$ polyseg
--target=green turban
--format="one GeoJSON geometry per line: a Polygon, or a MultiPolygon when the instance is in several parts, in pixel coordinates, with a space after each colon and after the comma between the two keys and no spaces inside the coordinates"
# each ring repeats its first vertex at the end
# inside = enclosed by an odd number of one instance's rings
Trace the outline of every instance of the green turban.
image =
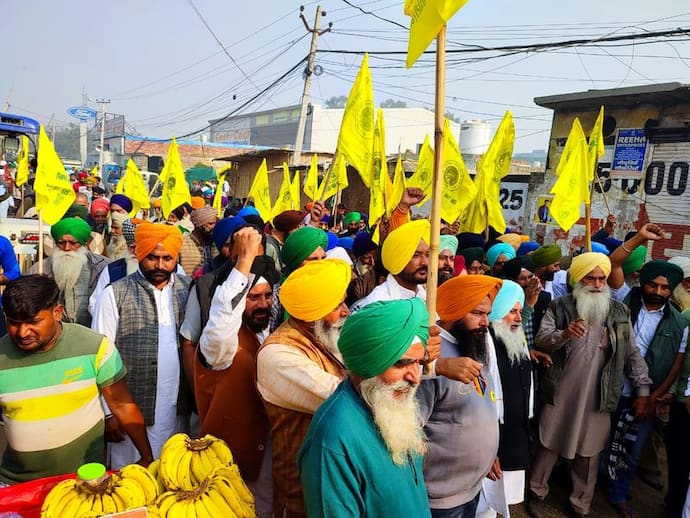
{"type": "Polygon", "coordinates": [[[458,241],[456,237],[452,235],[440,235],[440,251],[448,250],[453,254],[451,255],[456,255],[458,246],[458,241]]]}
{"type": "Polygon", "coordinates": [[[347,213],[344,218],[344,222],[345,226],[349,226],[351,223],[355,223],[355,222],[359,223],[362,218],[360,212],[359,212],[354,211],[347,213]]]}
{"type": "Polygon", "coordinates": [[[531,257],[536,268],[547,266],[556,262],[562,257],[562,253],[561,248],[557,245],[545,245],[532,252],[531,257]]]}
{"type": "Polygon", "coordinates": [[[85,206],[76,204],[72,204],[67,210],[62,218],[76,217],[80,218],[85,221],[87,220],[88,216],[88,210],[85,206]]]}
{"type": "Polygon", "coordinates": [[[670,263],[664,260],[654,260],[647,263],[640,269],[639,276],[640,284],[642,285],[647,283],[659,276],[665,277],[669,284],[671,291],[673,291],[684,278],[683,270],[678,265],[670,263]]]}
{"type": "Polygon", "coordinates": [[[284,274],[287,275],[299,267],[306,258],[309,257],[319,246],[326,252],[328,240],[327,234],[323,230],[313,227],[303,227],[291,233],[285,241],[282,250],[282,259],[286,267],[284,274]]]}
{"type": "Polygon", "coordinates": [[[484,254],[483,248],[479,247],[470,247],[464,249],[459,252],[465,259],[467,267],[471,266],[472,262],[476,260],[483,264],[484,254]]]}
{"type": "Polygon", "coordinates": [[[81,245],[85,245],[89,240],[91,236],[91,227],[82,219],[74,217],[70,217],[61,220],[55,224],[51,226],[51,235],[55,241],[61,240],[64,235],[69,235],[75,238],[81,245]]]}
{"type": "Polygon", "coordinates": [[[353,373],[365,379],[380,375],[402,357],[412,344],[415,336],[420,338],[425,345],[429,334],[429,316],[424,303],[421,299],[415,297],[410,299],[375,302],[364,307],[346,319],[338,341],[338,347],[343,357],[346,367],[353,373]]]}
{"type": "Polygon", "coordinates": [[[626,259],[622,265],[623,272],[625,276],[629,275],[641,269],[645,261],[647,252],[647,248],[641,245],[636,247],[632,252],[626,259]]]}

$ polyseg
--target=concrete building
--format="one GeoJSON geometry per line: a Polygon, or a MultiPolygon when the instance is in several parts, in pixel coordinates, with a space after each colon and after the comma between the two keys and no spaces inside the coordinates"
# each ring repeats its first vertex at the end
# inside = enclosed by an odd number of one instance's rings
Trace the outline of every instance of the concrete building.
{"type": "Polygon", "coordinates": [[[584,217],[567,234],[553,224],[537,222],[537,208],[552,196],[548,194],[555,181],[555,172],[568,134],[575,117],[579,117],[585,132],[589,136],[601,104],[605,109],[604,130],[605,155],[599,160],[598,173],[600,183],[596,183],[592,199],[593,232],[597,230],[610,211],[617,216],[619,224],[615,236],[622,239],[626,233],[649,221],[661,224],[667,232],[667,238],[650,245],[649,257],[661,259],[681,255],[690,256],[690,187],[687,182],[690,165],[690,85],[678,83],[667,83],[643,86],[581,92],[535,98],[535,104],[554,110],[545,174],[533,174],[530,181],[530,194],[527,204],[529,223],[526,229],[535,237],[547,243],[555,242],[561,244],[564,252],[582,246],[584,233],[584,217]]]}

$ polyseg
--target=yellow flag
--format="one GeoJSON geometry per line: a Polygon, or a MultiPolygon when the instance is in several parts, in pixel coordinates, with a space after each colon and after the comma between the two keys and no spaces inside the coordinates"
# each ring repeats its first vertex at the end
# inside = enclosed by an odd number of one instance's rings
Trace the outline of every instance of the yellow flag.
{"type": "Polygon", "coordinates": [[[383,110],[378,108],[373,143],[371,171],[370,199],[369,208],[369,221],[372,225],[382,216],[386,213],[386,195],[390,193],[388,186],[390,183],[390,178],[387,167],[387,158],[385,150],[385,124],[383,114],[383,110]]]}
{"type": "MultiPolygon", "coordinates": [[[[603,131],[604,107],[602,105],[589,138],[588,147],[588,160],[587,181],[588,185],[594,180],[594,176],[597,165],[598,159],[602,157],[605,153],[603,131]]],[[[585,202],[590,204],[590,192],[588,187],[585,202]]]]}
{"type": "Polygon", "coordinates": [[[409,69],[437,36],[441,29],[456,12],[466,4],[468,0],[406,0],[404,6],[404,13],[411,17],[406,66],[409,69]]]}
{"type": "Polygon", "coordinates": [[[92,176],[98,176],[99,169],[97,164],[90,170],[89,175],[92,176]]]}
{"type": "Polygon", "coordinates": [[[146,187],[142,176],[134,161],[130,158],[127,163],[124,176],[120,180],[117,185],[116,192],[125,194],[132,202],[133,208],[129,213],[130,217],[134,217],[141,208],[150,208],[150,201],[146,187]]]}
{"type": "Polygon", "coordinates": [[[478,233],[484,232],[488,224],[500,233],[505,232],[506,226],[499,200],[500,182],[502,178],[508,174],[510,168],[515,137],[515,130],[511,112],[507,111],[497,130],[487,151],[477,163],[477,174],[475,178],[475,183],[477,187],[477,195],[467,208],[463,223],[464,231],[478,233]]]}
{"type": "Polygon", "coordinates": [[[589,182],[587,178],[588,174],[589,161],[587,140],[579,120],[575,117],[565,147],[557,168],[558,177],[550,192],[555,195],[549,210],[551,215],[561,228],[567,231],[577,222],[580,217],[581,204],[589,197],[589,182]],[[567,148],[568,153],[564,153],[567,148]]]}
{"type": "Polygon", "coordinates": [[[347,188],[349,184],[347,176],[347,168],[343,154],[337,151],[331,166],[332,171],[329,171],[325,177],[320,188],[320,199],[325,200],[333,196],[347,188]]]}
{"type": "Polygon", "coordinates": [[[217,172],[217,184],[216,189],[214,195],[212,206],[216,209],[218,218],[222,218],[223,214],[222,200],[223,192],[223,185],[226,180],[227,176],[231,172],[231,167],[227,167],[217,172]]]}
{"type": "Polygon", "coordinates": [[[310,166],[303,188],[305,194],[313,201],[315,201],[319,199],[318,165],[318,158],[315,153],[312,157],[310,166]]]}
{"type": "Polygon", "coordinates": [[[400,201],[406,188],[406,181],[404,171],[403,169],[401,156],[399,155],[396,165],[391,190],[391,194],[386,209],[387,216],[390,217],[393,211],[400,201]]]}
{"type": "Polygon", "coordinates": [[[27,182],[29,177],[29,141],[27,136],[23,135],[20,138],[21,145],[19,154],[17,158],[17,165],[16,178],[15,182],[17,186],[21,186],[27,182]]]}
{"type": "Polygon", "coordinates": [[[291,185],[291,199],[293,200],[294,206],[290,208],[294,210],[299,210],[301,205],[300,184],[300,172],[296,171],[293,177],[291,185]]]}
{"type": "Polygon", "coordinates": [[[427,134],[419,154],[417,168],[414,174],[406,182],[407,187],[421,188],[425,194],[425,199],[419,204],[423,204],[432,195],[433,185],[434,151],[430,144],[429,137],[427,134]]]}
{"type": "MultiPolygon", "coordinates": [[[[294,189],[290,178],[290,174],[288,164],[284,162],[283,165],[283,178],[279,192],[273,208],[273,218],[284,211],[296,209],[299,205],[299,200],[293,200],[294,189]]],[[[298,171],[294,175],[299,176],[298,171]]]]}
{"type": "Polygon", "coordinates": [[[374,130],[374,106],[372,81],[368,66],[368,54],[364,54],[361,66],[348,97],[346,103],[337,144],[337,149],[342,152],[347,162],[357,170],[365,185],[369,188],[371,183],[371,174],[370,169],[374,130]]]}
{"type": "Polygon", "coordinates": [[[165,163],[160,175],[160,180],[163,186],[161,198],[161,209],[165,219],[175,209],[185,203],[191,203],[191,195],[185,178],[184,171],[177,146],[176,139],[173,137],[171,144],[168,149],[165,163]]]}
{"type": "Polygon", "coordinates": [[[248,194],[248,197],[253,197],[254,205],[264,221],[270,220],[272,216],[271,205],[271,201],[267,167],[266,160],[265,157],[256,173],[248,194]]]}
{"type": "Polygon", "coordinates": [[[34,187],[36,198],[35,206],[43,220],[50,225],[57,223],[75,200],[76,196],[62,162],[55,151],[53,144],[49,139],[42,124],[39,132],[37,166],[34,187]]]}
{"type": "Polygon", "coordinates": [[[477,194],[477,187],[472,180],[466,167],[456,140],[450,126],[450,121],[446,119],[444,125],[443,165],[442,172],[442,188],[441,217],[446,221],[451,224],[458,219],[463,210],[467,207],[477,194]]]}

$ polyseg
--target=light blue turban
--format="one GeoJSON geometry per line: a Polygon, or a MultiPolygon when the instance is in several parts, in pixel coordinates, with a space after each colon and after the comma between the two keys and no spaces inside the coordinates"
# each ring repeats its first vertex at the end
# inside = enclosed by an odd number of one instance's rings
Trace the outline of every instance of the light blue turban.
{"type": "Polygon", "coordinates": [[[456,255],[458,247],[458,240],[455,236],[451,235],[440,235],[440,251],[446,250],[446,249],[452,252],[452,255],[456,255]]]}
{"type": "Polygon", "coordinates": [[[492,268],[500,255],[505,255],[508,260],[516,258],[516,252],[514,248],[510,245],[506,243],[498,243],[489,248],[486,254],[487,264],[492,268]]]}
{"type": "Polygon", "coordinates": [[[489,321],[492,322],[498,321],[504,318],[513,308],[518,301],[523,306],[525,297],[523,288],[518,284],[510,280],[503,280],[501,287],[492,305],[492,309],[489,315],[489,321]]]}

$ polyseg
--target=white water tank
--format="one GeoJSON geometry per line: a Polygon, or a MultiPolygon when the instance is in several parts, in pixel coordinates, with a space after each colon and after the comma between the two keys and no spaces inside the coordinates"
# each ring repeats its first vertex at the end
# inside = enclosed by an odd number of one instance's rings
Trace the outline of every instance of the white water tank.
{"type": "Polygon", "coordinates": [[[463,155],[481,155],[487,150],[491,140],[491,126],[490,121],[475,119],[473,120],[467,120],[462,123],[460,129],[459,147],[463,155]]]}

